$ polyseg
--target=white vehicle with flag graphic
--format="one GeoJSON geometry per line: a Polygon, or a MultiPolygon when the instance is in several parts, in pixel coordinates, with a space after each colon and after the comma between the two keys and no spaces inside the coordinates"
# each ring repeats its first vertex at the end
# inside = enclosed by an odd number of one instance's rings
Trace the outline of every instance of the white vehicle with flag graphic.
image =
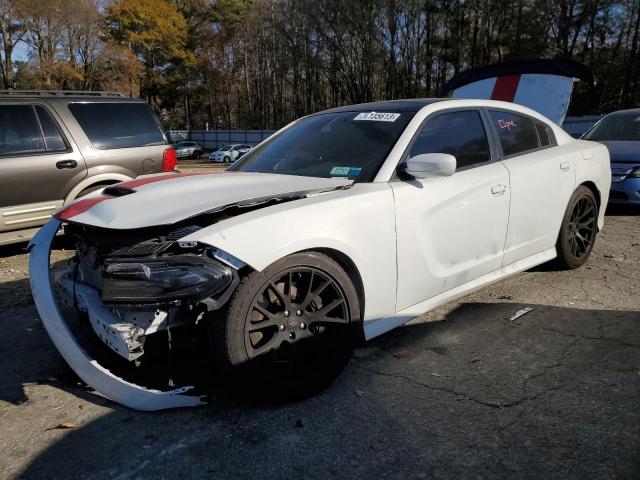
{"type": "Polygon", "coordinates": [[[587,262],[603,220],[611,179],[608,151],[601,144],[573,139],[543,115],[520,105],[490,100],[419,99],[381,102],[336,108],[305,117],[284,127],[222,173],[152,175],[108,187],[61,209],[30,243],[30,277],[37,310],[56,347],[81,379],[103,395],[132,408],[149,410],[201,404],[202,388],[173,367],[187,362],[187,374],[197,367],[224,376],[230,388],[244,388],[255,395],[298,398],[318,391],[339,375],[357,342],[378,336],[431,309],[497,280],[554,259],[561,268],[576,268],[587,262]],[[49,254],[53,238],[60,228],[75,242],[76,254],[65,266],[50,271],[49,254]],[[144,372],[168,377],[147,382],[144,372]]]}
{"type": "Polygon", "coordinates": [[[558,125],[562,125],[570,102],[574,81],[580,80],[590,84],[595,84],[593,72],[589,67],[574,60],[560,58],[554,59],[524,60],[498,63],[462,72],[456,75],[443,86],[443,93],[452,92],[452,97],[459,99],[487,99],[511,102],[529,107],[542,114],[558,125]]]}

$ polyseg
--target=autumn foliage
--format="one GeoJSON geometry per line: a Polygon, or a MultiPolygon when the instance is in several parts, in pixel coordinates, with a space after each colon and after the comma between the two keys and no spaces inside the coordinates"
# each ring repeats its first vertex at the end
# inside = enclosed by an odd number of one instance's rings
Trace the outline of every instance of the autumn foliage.
{"type": "Polygon", "coordinates": [[[302,115],[333,106],[383,99],[440,96],[442,85],[458,71],[504,60],[539,58],[570,57],[592,66],[597,78],[596,86],[578,85],[569,113],[592,114],[633,106],[640,102],[640,2],[634,0],[213,0],[0,0],[0,73],[5,88],[36,88],[114,90],[148,99],[171,128],[277,128],[302,115]]]}

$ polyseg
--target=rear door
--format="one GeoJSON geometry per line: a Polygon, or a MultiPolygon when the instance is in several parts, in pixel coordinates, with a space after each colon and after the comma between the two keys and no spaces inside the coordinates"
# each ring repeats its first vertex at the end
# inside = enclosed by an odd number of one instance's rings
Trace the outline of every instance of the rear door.
{"type": "Polygon", "coordinates": [[[396,205],[397,256],[398,262],[397,310],[402,310],[498,269],[502,261],[509,209],[509,184],[508,171],[492,152],[487,134],[487,125],[478,109],[463,109],[434,114],[426,119],[413,141],[408,157],[426,153],[448,153],[457,157],[457,170],[452,176],[391,182],[396,205]]]}
{"type": "Polygon", "coordinates": [[[14,231],[39,226],[46,222],[52,212],[62,206],[65,196],[86,174],[86,167],[82,156],[69,136],[63,132],[52,111],[45,104],[29,103],[0,103],[0,231],[14,231]]]}
{"type": "Polygon", "coordinates": [[[567,204],[575,188],[574,160],[575,154],[571,145],[557,146],[553,131],[545,123],[531,117],[508,110],[488,109],[488,115],[494,133],[498,140],[500,159],[509,171],[511,194],[508,230],[503,263],[504,266],[554,247],[567,204]]]}

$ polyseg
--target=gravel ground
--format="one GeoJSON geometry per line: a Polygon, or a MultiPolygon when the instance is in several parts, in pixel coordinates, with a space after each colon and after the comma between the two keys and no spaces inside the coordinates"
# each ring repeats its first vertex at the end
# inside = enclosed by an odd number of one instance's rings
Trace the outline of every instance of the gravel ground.
{"type": "MultiPolygon", "coordinates": [[[[0,353],[0,478],[88,478],[92,479],[177,478],[554,478],[640,478],[640,218],[638,210],[616,209],[607,216],[605,228],[587,265],[576,271],[560,272],[544,267],[520,274],[432,312],[359,348],[343,375],[327,391],[305,401],[279,407],[230,400],[218,401],[207,407],[151,413],[132,412],[98,396],[81,384],[60,358],[37,319],[28,286],[27,259],[20,246],[0,248],[0,304],[2,332],[0,353]],[[512,322],[508,317],[526,306],[534,310],[512,322]]],[[[53,261],[67,257],[68,252],[56,250],[53,261]]]]}

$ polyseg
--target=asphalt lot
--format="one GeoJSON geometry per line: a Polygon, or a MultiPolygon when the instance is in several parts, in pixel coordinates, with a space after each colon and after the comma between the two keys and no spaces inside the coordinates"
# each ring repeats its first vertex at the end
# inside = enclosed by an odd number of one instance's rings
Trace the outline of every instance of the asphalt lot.
{"type": "MultiPolygon", "coordinates": [[[[26,256],[19,245],[0,249],[0,425],[0,478],[87,478],[92,479],[195,478],[640,478],[640,209],[612,209],[588,265],[576,271],[559,272],[544,266],[518,275],[434,311],[359,348],[343,375],[326,392],[302,402],[281,406],[231,399],[219,400],[206,407],[151,413],[134,412],[105,400],[83,386],[59,357],[39,322],[29,292],[26,256]],[[509,316],[526,306],[534,309],[513,322],[509,316]]],[[[69,252],[55,251],[54,260],[63,259],[69,252]]]]}

